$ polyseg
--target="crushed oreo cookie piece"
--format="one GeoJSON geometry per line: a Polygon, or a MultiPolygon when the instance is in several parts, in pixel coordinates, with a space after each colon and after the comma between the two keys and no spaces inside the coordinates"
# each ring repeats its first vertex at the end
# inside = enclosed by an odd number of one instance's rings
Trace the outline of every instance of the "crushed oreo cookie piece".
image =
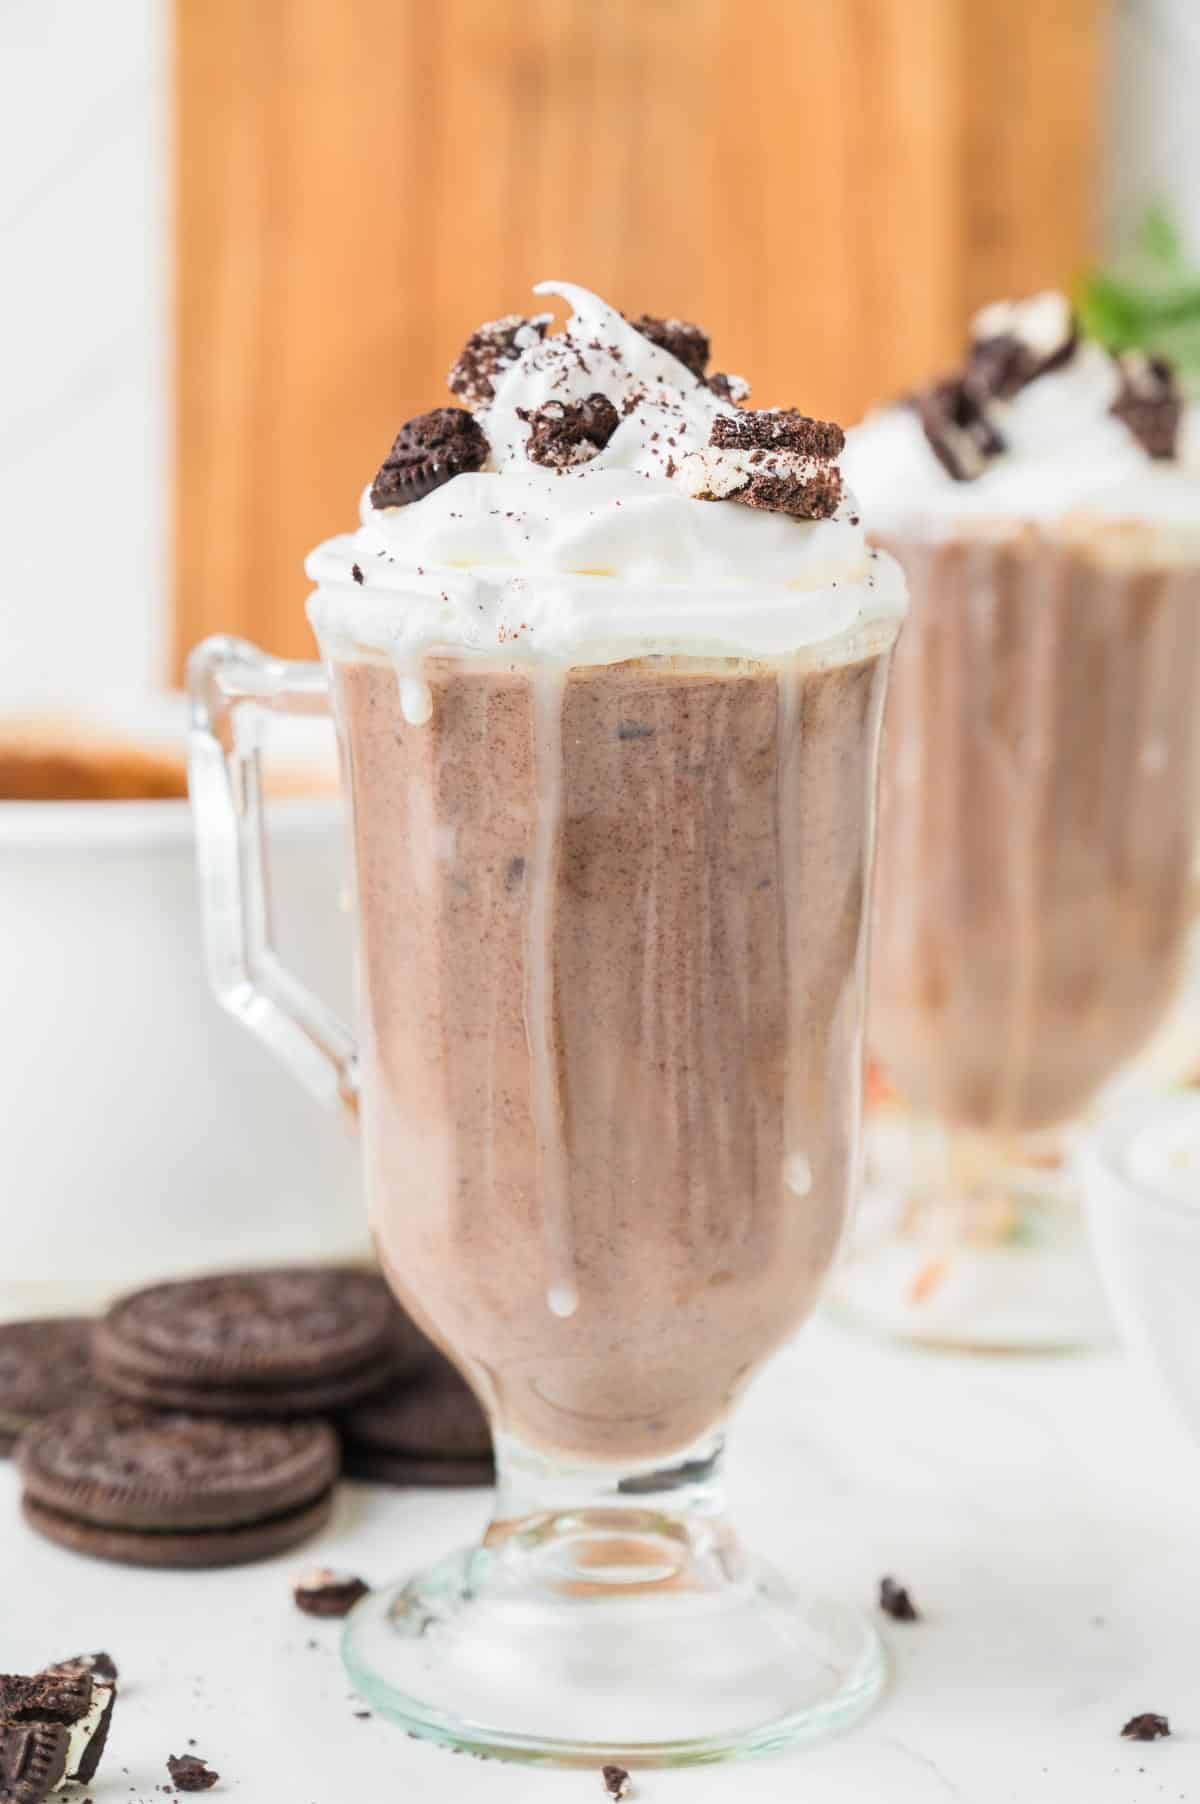
{"type": "Polygon", "coordinates": [[[1021,302],[999,302],[985,308],[974,319],[964,378],[981,400],[1012,398],[1032,381],[1066,364],[1073,357],[1079,340],[1070,302],[1061,293],[1050,291],[1021,302]]]}
{"type": "Polygon", "coordinates": [[[785,450],[709,448],[684,454],[677,467],[669,471],[692,498],[708,502],[726,500],[807,520],[830,518],[837,510],[843,497],[843,482],[838,464],[785,450]]]}
{"type": "Polygon", "coordinates": [[[907,1589],[889,1576],[881,1580],[879,1588],[879,1608],[893,1620],[900,1622],[915,1622],[920,1620],[920,1613],[913,1602],[907,1589]]]}
{"type": "Polygon", "coordinates": [[[750,395],[750,385],[743,376],[724,372],[715,372],[707,378],[707,387],[722,400],[734,406],[740,407],[750,395]]]}
{"type": "Polygon", "coordinates": [[[353,581],[358,585],[363,585],[365,581],[364,573],[359,565],[356,562],[351,565],[351,573],[353,581]]]}
{"type": "Polygon", "coordinates": [[[745,488],[732,496],[739,504],[788,514],[797,519],[814,520],[831,518],[837,511],[843,495],[843,483],[840,471],[834,464],[807,474],[780,472],[751,476],[745,488]]]}
{"type": "MultiPolygon", "coordinates": [[[[96,1773],[107,1741],[116,1695],[116,1668],[106,1655],[76,1657],[58,1663],[34,1675],[0,1675],[0,1736],[9,1728],[47,1732],[40,1737],[33,1733],[24,1746],[33,1751],[58,1745],[57,1730],[65,1737],[62,1769],[51,1788],[58,1790],[67,1780],[87,1785],[96,1773]]],[[[0,1801],[11,1798],[0,1783],[0,1801]]]]}
{"type": "Polygon", "coordinates": [[[601,1768],[601,1775],[605,1790],[609,1797],[619,1801],[628,1797],[631,1787],[631,1776],[627,1769],[615,1763],[608,1763],[601,1768]]]}
{"type": "Polygon", "coordinates": [[[360,1577],[326,1568],[313,1568],[299,1575],[293,1583],[293,1598],[297,1608],[307,1615],[324,1618],[338,1618],[346,1616],[354,1605],[369,1593],[369,1587],[360,1577]]]}
{"type": "Polygon", "coordinates": [[[69,1731],[63,1724],[40,1722],[0,1722],[0,1799],[5,1804],[45,1804],[52,1792],[60,1789],[65,1779],[69,1742],[69,1731]]]}
{"type": "Polygon", "coordinates": [[[989,417],[979,396],[962,376],[953,376],[916,391],[911,398],[929,445],[944,469],[956,481],[974,480],[983,473],[990,458],[1005,450],[1004,440],[989,417]]]}
{"type": "Polygon", "coordinates": [[[811,459],[831,460],[839,456],[844,447],[845,439],[841,427],[834,423],[813,419],[794,409],[748,411],[718,416],[712,422],[709,444],[715,448],[732,449],[783,451],[811,459]]]}
{"type": "Polygon", "coordinates": [[[542,340],[552,316],[546,313],[535,316],[509,315],[483,325],[469,337],[447,377],[448,386],[453,393],[472,407],[485,407],[494,397],[494,382],[498,374],[520,358],[524,351],[542,340]]]}
{"type": "Polygon", "coordinates": [[[459,475],[481,469],[488,458],[489,446],[477,419],[464,409],[445,407],[415,417],[402,426],[371,487],[371,502],[377,508],[404,506],[422,498],[459,475]]]}
{"type": "Polygon", "coordinates": [[[220,1774],[212,1769],[204,1759],[194,1755],[188,1754],[183,1756],[169,1756],[166,1764],[171,1779],[178,1791],[190,1793],[210,1789],[218,1782],[220,1774]]]}
{"type": "Polygon", "coordinates": [[[1127,352],[1117,359],[1122,386],[1110,409],[1153,460],[1172,459],[1177,455],[1179,430],[1183,416],[1183,399],[1176,380],[1173,367],[1167,360],[1140,352],[1127,352]]]}
{"type": "Polygon", "coordinates": [[[676,358],[698,379],[703,379],[710,354],[710,342],[707,332],[692,322],[643,314],[629,320],[630,325],[645,338],[676,358]]]}
{"type": "Polygon", "coordinates": [[[1121,1731],[1122,1738],[1142,1741],[1151,1741],[1170,1736],[1171,1732],[1167,1717],[1158,1713],[1146,1712],[1134,1716],[1126,1722],[1121,1731]]]}
{"type": "Polygon", "coordinates": [[[606,446],[620,423],[620,417],[614,405],[604,394],[596,392],[577,402],[550,400],[534,410],[518,410],[518,415],[529,424],[530,430],[526,451],[529,460],[544,467],[563,468],[589,461],[606,446]]]}

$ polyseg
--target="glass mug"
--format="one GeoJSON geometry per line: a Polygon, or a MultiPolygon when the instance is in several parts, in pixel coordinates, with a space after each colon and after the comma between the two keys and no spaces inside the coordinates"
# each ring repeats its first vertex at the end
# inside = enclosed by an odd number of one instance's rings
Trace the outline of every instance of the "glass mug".
{"type": "Polygon", "coordinates": [[[1068,1156],[1083,1122],[1107,1111],[1119,1095],[1163,1086],[1195,1030],[1187,994],[1200,814],[1200,548],[1195,532],[1168,558],[1156,536],[1130,524],[1081,521],[1050,534],[1011,522],[950,539],[897,531],[875,535],[905,566],[912,606],[892,680],[884,747],[869,1043],[882,1071],[867,1117],[867,1198],[837,1284],[841,1308],[872,1329],[927,1343],[996,1351],[1065,1351],[1111,1338],[1068,1156]]]}
{"type": "Polygon", "coordinates": [[[219,997],[325,1101],[359,1114],[372,1230],[383,1269],[402,1303],[464,1372],[488,1411],[497,1452],[497,1499],[483,1543],[364,1601],[347,1622],[344,1654],[358,1693],[417,1734],[491,1755],[568,1762],[713,1760],[808,1738],[856,1718],[876,1698],[884,1672],[876,1632],[856,1611],[813,1597],[741,1549],[724,1509],[720,1466],[724,1425],[747,1379],[812,1310],[842,1237],[855,1185],[860,1120],[865,961],[880,719],[896,622],[888,621],[770,663],[666,656],[559,671],[467,653],[424,660],[427,708],[403,710],[397,673],[382,655],[357,646],[324,646],[325,664],[281,663],[234,639],[208,640],[191,657],[192,785],[210,967],[219,997]],[[361,1035],[359,1043],[275,958],[264,874],[258,733],[266,715],[332,704],[352,807],[361,1035]]]}

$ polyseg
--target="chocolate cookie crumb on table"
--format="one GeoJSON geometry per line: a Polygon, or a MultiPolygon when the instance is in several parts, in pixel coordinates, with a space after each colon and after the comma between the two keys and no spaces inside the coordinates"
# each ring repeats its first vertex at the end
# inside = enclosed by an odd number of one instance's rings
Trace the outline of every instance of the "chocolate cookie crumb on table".
{"type": "Polygon", "coordinates": [[[1127,1721],[1120,1732],[1123,1738],[1141,1741],[1150,1741],[1169,1736],[1171,1732],[1167,1716],[1158,1713],[1146,1712],[1134,1716],[1127,1721]]]}
{"type": "Polygon", "coordinates": [[[879,1608],[892,1619],[899,1622],[915,1622],[920,1620],[920,1613],[913,1602],[908,1590],[889,1576],[880,1580],[879,1595],[879,1608]]]}
{"type": "Polygon", "coordinates": [[[297,1608],[309,1616],[321,1618],[341,1618],[346,1616],[356,1603],[369,1594],[370,1588],[359,1576],[337,1572],[328,1568],[313,1568],[299,1574],[293,1584],[293,1598],[297,1608]]]}
{"type": "Polygon", "coordinates": [[[610,1797],[618,1801],[623,1800],[629,1795],[631,1788],[631,1776],[627,1769],[615,1763],[609,1763],[602,1766],[602,1778],[605,1790],[610,1797]]]}
{"type": "Polygon", "coordinates": [[[169,1755],[166,1765],[170,1777],[179,1792],[189,1793],[207,1790],[215,1786],[220,1777],[220,1773],[211,1768],[202,1757],[189,1754],[182,1756],[169,1755]]]}

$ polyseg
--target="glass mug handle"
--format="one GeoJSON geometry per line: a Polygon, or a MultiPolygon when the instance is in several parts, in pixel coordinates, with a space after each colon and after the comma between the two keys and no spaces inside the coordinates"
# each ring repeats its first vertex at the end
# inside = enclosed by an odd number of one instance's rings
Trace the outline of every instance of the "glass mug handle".
{"type": "Polygon", "coordinates": [[[274,948],[267,863],[261,758],[262,726],[269,715],[322,714],[329,712],[329,679],[321,663],[274,659],[237,637],[215,636],[195,647],[188,660],[187,684],[190,701],[189,787],[193,812],[204,941],[210,980],[222,1005],[266,1044],[321,1104],[357,1113],[357,1050],[351,1030],[281,963],[274,948]]]}

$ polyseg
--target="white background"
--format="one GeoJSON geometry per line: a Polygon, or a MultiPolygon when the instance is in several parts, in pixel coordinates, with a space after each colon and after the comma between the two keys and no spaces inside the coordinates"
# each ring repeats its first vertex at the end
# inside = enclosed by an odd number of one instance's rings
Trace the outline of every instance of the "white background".
{"type": "MultiPolygon", "coordinates": [[[[74,701],[102,689],[133,689],[155,681],[164,669],[167,609],[169,243],[169,10],[166,0],[0,0],[0,545],[0,704],[55,698],[74,701]]],[[[1110,243],[1135,220],[1150,197],[1165,198],[1200,257],[1200,0],[1117,0],[1105,191],[1098,199],[1110,243]]]]}

